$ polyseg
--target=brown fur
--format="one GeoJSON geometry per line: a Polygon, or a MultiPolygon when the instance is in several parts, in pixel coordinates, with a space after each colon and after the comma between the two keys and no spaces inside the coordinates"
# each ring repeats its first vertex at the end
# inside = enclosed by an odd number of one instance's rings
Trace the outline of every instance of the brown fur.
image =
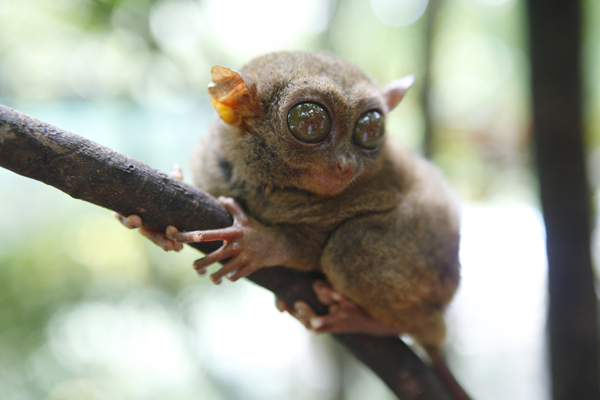
{"type": "Polygon", "coordinates": [[[289,243],[286,266],[324,272],[334,288],[361,306],[377,319],[413,336],[428,348],[439,348],[445,336],[443,312],[456,290],[459,280],[459,218],[455,199],[434,167],[388,137],[379,149],[368,151],[361,149],[352,142],[352,134],[356,121],[366,111],[376,109],[385,115],[389,112],[385,95],[365,74],[349,63],[328,53],[277,53],[258,58],[241,71],[257,85],[260,113],[245,119],[242,130],[236,125],[228,125],[219,118],[213,123],[210,134],[196,150],[193,160],[196,185],[216,196],[222,195],[235,198],[251,216],[267,226],[277,227],[289,243]],[[288,132],[287,113],[291,107],[303,101],[314,101],[326,106],[331,116],[331,133],[322,143],[310,144],[300,143],[288,132]],[[334,178],[341,165],[352,165],[356,170],[353,180],[339,192],[328,193],[319,182],[334,178]]]}

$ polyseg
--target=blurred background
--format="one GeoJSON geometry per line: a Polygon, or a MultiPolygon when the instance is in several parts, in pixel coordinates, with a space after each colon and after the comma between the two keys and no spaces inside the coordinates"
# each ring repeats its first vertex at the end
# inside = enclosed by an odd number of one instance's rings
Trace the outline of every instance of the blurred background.
{"type": "MultiPolygon", "coordinates": [[[[545,347],[546,273],[545,239],[530,151],[530,95],[524,3],[517,0],[290,0],[0,0],[0,103],[134,157],[164,171],[180,163],[189,182],[189,151],[214,117],[206,92],[211,65],[219,64],[238,69],[254,57],[276,50],[329,50],[352,61],[381,84],[413,72],[418,81],[388,122],[388,131],[416,151],[429,156],[441,168],[463,200],[462,287],[449,312],[448,361],[465,388],[477,399],[545,399],[549,392],[545,347]]],[[[0,398],[4,400],[233,399],[394,399],[385,386],[328,337],[310,334],[288,315],[277,313],[271,293],[246,282],[213,286],[193,272],[190,263],[200,255],[190,248],[176,254],[166,254],[135,233],[122,228],[109,211],[72,199],[57,190],[0,169],[0,398]]],[[[587,147],[593,193],[598,194],[600,153],[600,76],[600,3],[585,0],[584,65],[587,147]]]]}

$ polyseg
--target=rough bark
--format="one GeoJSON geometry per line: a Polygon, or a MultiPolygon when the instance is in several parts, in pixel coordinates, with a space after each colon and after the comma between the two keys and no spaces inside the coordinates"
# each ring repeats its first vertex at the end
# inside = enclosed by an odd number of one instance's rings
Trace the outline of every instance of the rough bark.
{"type": "Polygon", "coordinates": [[[582,108],[581,61],[581,17],[580,2],[571,0],[528,0],[534,131],[534,145],[547,238],[549,289],[549,306],[548,323],[553,399],[600,399],[600,375],[597,296],[595,292],[590,246],[591,238],[591,220],[585,161],[582,108]]]}
{"type": "MultiPolygon", "coordinates": [[[[225,209],[212,197],[155,169],[112,150],[0,105],[0,165],[18,174],[46,183],[74,197],[126,215],[136,214],[141,216],[146,226],[162,232],[170,224],[184,230],[211,229],[229,226],[232,221],[225,209]]],[[[433,372],[398,338],[348,334],[334,335],[360,360],[377,374],[399,398],[407,400],[428,399],[452,399],[433,372]]],[[[312,289],[312,281],[320,276],[282,267],[260,269],[249,277],[251,281],[270,290],[290,304],[300,300],[307,301],[317,312],[326,313],[326,307],[319,303],[312,289]]],[[[204,243],[193,246],[204,252],[210,251],[218,247],[218,243],[204,243]]]]}

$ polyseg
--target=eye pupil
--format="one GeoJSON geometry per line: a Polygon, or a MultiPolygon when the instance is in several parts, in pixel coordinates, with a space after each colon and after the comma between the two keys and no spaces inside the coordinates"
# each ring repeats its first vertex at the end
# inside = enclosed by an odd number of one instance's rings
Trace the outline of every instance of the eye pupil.
{"type": "Polygon", "coordinates": [[[309,143],[317,143],[323,141],[327,136],[329,132],[331,123],[329,114],[323,106],[315,103],[302,103],[293,107],[288,114],[288,127],[290,131],[298,140],[309,143]]]}
{"type": "Polygon", "coordinates": [[[384,128],[384,117],[377,111],[369,111],[361,116],[356,123],[353,135],[354,142],[360,147],[367,149],[376,149],[383,141],[385,129],[384,128]]]}

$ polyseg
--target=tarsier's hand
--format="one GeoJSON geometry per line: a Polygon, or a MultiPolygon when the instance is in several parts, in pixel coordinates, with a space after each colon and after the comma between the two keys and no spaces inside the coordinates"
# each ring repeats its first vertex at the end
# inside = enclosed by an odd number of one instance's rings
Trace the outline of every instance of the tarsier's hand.
{"type": "MultiPolygon", "coordinates": [[[[180,251],[183,247],[183,243],[195,242],[224,241],[223,246],[205,257],[194,262],[194,267],[199,274],[205,274],[208,265],[231,258],[227,263],[210,277],[213,282],[219,284],[224,276],[233,281],[246,276],[258,269],[265,266],[271,266],[283,264],[287,258],[287,246],[284,238],[278,234],[277,229],[266,227],[256,220],[248,216],[238,204],[231,198],[219,197],[219,201],[230,212],[234,219],[234,223],[231,227],[220,229],[201,231],[181,232],[174,226],[167,227],[165,234],[142,226],[142,219],[137,215],[132,215],[125,217],[117,213],[112,213],[127,229],[138,229],[141,234],[166,251],[180,251]]],[[[169,175],[179,180],[183,180],[183,174],[179,166],[175,165],[169,175]]]]}
{"type": "Polygon", "coordinates": [[[371,317],[367,312],[333,289],[329,283],[320,280],[314,282],[313,288],[320,302],[329,307],[329,314],[320,316],[313,311],[307,303],[300,301],[296,302],[292,308],[281,299],[277,299],[276,306],[281,312],[286,311],[296,318],[311,331],[319,333],[363,333],[378,336],[396,336],[402,334],[397,329],[387,326],[371,317]]]}
{"type": "Polygon", "coordinates": [[[166,236],[180,243],[218,241],[224,242],[221,247],[203,258],[194,262],[194,267],[199,274],[205,274],[208,266],[219,261],[230,259],[227,263],[210,277],[213,282],[219,284],[224,276],[233,282],[250,274],[260,268],[283,264],[287,258],[287,250],[285,239],[278,232],[276,228],[266,227],[256,220],[248,216],[239,205],[231,198],[219,197],[219,202],[230,212],[234,219],[233,225],[227,228],[202,231],[180,232],[173,226],[167,227],[166,236]]]}

